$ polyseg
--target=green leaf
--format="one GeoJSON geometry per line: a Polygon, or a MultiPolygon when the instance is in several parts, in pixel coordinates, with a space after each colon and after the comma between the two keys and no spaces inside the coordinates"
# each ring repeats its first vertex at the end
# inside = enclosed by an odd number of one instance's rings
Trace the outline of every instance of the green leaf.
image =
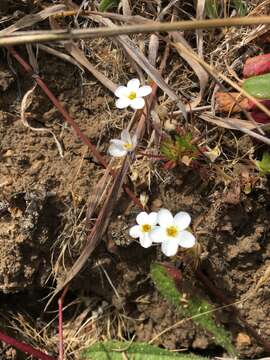
{"type": "Polygon", "coordinates": [[[242,86],[245,91],[246,91],[251,95],[259,99],[270,99],[270,73],[267,73],[267,74],[251,77],[247,79],[244,81],[242,86]]]}
{"type": "Polygon", "coordinates": [[[207,17],[211,19],[212,18],[217,18],[219,17],[220,9],[220,0],[206,0],[205,3],[205,13],[207,17]]]}
{"type": "Polygon", "coordinates": [[[242,1],[244,0],[233,0],[233,4],[239,16],[245,16],[247,13],[248,9],[246,0],[242,1]]]}
{"type": "Polygon", "coordinates": [[[207,358],[186,354],[179,354],[144,343],[140,343],[134,342],[132,343],[116,341],[108,341],[106,342],[98,343],[90,347],[85,351],[83,355],[83,359],[100,360],[122,360],[125,358],[136,360],[169,360],[173,359],[180,360],[206,360],[207,358]],[[127,356],[123,357],[125,353],[127,356]]]}
{"type": "Polygon", "coordinates": [[[151,276],[156,286],[167,301],[177,308],[180,315],[188,318],[192,317],[192,320],[198,325],[211,333],[214,337],[216,344],[221,345],[230,355],[235,355],[236,353],[231,341],[231,337],[230,333],[226,331],[222,325],[216,324],[214,316],[215,312],[214,306],[200,296],[191,293],[191,286],[188,287],[189,291],[185,290],[185,292],[177,289],[173,279],[169,276],[164,267],[158,264],[154,264],[151,268],[151,276]]]}
{"type": "Polygon", "coordinates": [[[108,10],[113,7],[117,6],[120,0],[101,0],[99,7],[99,11],[103,12],[108,10]]]}
{"type": "Polygon", "coordinates": [[[266,152],[264,152],[261,161],[256,161],[256,164],[258,168],[261,172],[265,174],[269,174],[270,172],[270,154],[266,152]]]}

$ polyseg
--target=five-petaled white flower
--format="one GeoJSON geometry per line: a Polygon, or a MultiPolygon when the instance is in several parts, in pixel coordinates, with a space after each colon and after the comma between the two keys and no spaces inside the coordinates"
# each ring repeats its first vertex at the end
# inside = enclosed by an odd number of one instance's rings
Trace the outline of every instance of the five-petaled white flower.
{"type": "Polygon", "coordinates": [[[145,248],[147,248],[151,246],[153,241],[152,240],[150,236],[150,233],[156,228],[157,220],[157,214],[156,212],[152,212],[148,215],[146,212],[142,212],[137,215],[136,220],[138,225],[136,225],[130,228],[129,233],[131,237],[135,238],[139,238],[141,246],[145,248]]]}
{"type": "Polygon", "coordinates": [[[178,246],[185,248],[192,248],[195,244],[196,240],[192,233],[186,230],[190,226],[191,218],[189,214],[185,212],[178,212],[174,217],[169,210],[165,209],[160,209],[157,215],[157,221],[160,226],[155,227],[150,233],[150,237],[153,242],[161,242],[161,249],[163,253],[167,256],[175,256],[178,250],[178,246]]]}
{"type": "Polygon", "coordinates": [[[115,96],[119,98],[116,101],[116,107],[120,109],[121,109],[125,108],[129,106],[136,110],[137,109],[141,109],[143,108],[145,104],[145,100],[142,98],[148,95],[152,92],[152,90],[151,86],[146,85],[144,86],[140,86],[140,82],[139,79],[130,79],[132,80],[128,81],[127,86],[119,86],[115,91],[115,96]]]}
{"type": "Polygon", "coordinates": [[[109,154],[115,157],[120,157],[125,156],[128,152],[132,152],[135,148],[137,143],[137,139],[136,135],[132,136],[132,137],[127,129],[124,129],[121,134],[121,140],[119,139],[114,139],[110,140],[110,145],[108,150],[109,154]]]}

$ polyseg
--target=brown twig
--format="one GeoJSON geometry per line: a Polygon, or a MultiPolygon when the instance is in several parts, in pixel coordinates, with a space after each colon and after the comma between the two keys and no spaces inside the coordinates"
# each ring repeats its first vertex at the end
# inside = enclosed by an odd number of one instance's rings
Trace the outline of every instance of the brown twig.
{"type": "Polygon", "coordinates": [[[0,46],[6,46],[30,43],[36,43],[57,41],[83,39],[101,37],[109,37],[127,34],[163,32],[168,32],[180,30],[184,31],[198,29],[208,29],[233,26],[246,26],[255,25],[270,24],[270,16],[260,16],[258,17],[243,17],[218,19],[178,21],[166,23],[154,22],[150,24],[128,25],[123,26],[123,25],[112,28],[103,27],[99,28],[57,30],[49,31],[48,30],[31,33],[31,32],[21,34],[17,31],[14,35],[6,36],[2,36],[0,39],[0,46]]]}
{"type": "Polygon", "coordinates": [[[63,304],[65,296],[68,290],[68,286],[66,286],[63,292],[58,301],[58,325],[59,343],[59,360],[64,360],[64,348],[63,329],[63,304]]]}
{"type": "Polygon", "coordinates": [[[56,360],[56,359],[34,348],[30,345],[19,341],[7,335],[0,331],[0,340],[12,346],[26,354],[32,355],[33,356],[41,360],[56,360]]]}
{"type": "MultiPolygon", "coordinates": [[[[32,68],[17,52],[13,47],[6,47],[11,54],[20,64],[24,68],[26,72],[32,75],[32,77],[42,89],[54,105],[63,116],[65,120],[74,130],[76,134],[81,140],[92,152],[95,157],[101,165],[105,168],[107,167],[107,163],[103,156],[102,156],[84,133],[80,129],[76,122],[72,118],[67,111],[66,111],[58,100],[49,89],[42,79],[38,75],[34,73],[32,68]]],[[[143,206],[140,201],[130,189],[126,185],[122,185],[124,189],[134,203],[143,210],[143,206]]],[[[112,171],[110,173],[114,178],[116,174],[112,171]]]]}

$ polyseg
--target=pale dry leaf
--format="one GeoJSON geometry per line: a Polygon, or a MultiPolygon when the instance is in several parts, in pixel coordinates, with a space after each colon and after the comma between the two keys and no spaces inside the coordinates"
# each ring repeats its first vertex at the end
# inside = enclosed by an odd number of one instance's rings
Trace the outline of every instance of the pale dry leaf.
{"type": "MultiPolygon", "coordinates": [[[[192,109],[193,108],[197,107],[198,105],[201,101],[208,82],[209,76],[207,72],[195,59],[190,56],[189,56],[188,52],[183,52],[180,47],[176,47],[177,50],[179,54],[190,66],[198,77],[200,85],[200,91],[196,99],[193,100],[190,105],[192,109]]],[[[188,43],[184,38],[179,32],[173,32],[172,35],[173,39],[176,44],[180,44],[179,43],[187,49],[191,51],[192,51],[192,49],[188,43]]]]}
{"type": "Polygon", "coordinates": [[[108,190],[108,186],[110,185],[110,173],[112,169],[112,160],[108,165],[102,177],[98,182],[93,191],[91,192],[87,202],[86,222],[89,223],[93,215],[104,199],[104,197],[108,190]]]}
{"type": "MultiPolygon", "coordinates": [[[[196,35],[197,47],[199,56],[203,58],[203,30],[199,29],[196,30],[196,35]]],[[[204,16],[205,0],[197,0],[196,14],[196,18],[197,20],[201,20],[205,17],[204,16]]]]}
{"type": "Polygon", "coordinates": [[[122,4],[123,14],[125,16],[131,16],[132,14],[131,8],[130,5],[129,0],[122,0],[122,4]]]}
{"type": "Polygon", "coordinates": [[[89,236],[88,236],[86,245],[78,258],[73,265],[71,269],[67,272],[66,277],[64,281],[58,285],[50,299],[46,305],[46,309],[57,294],[59,294],[67,285],[81,270],[85,264],[87,260],[96,247],[99,241],[106,230],[109,223],[112,212],[115,204],[122,190],[122,186],[126,177],[129,167],[129,159],[127,155],[120,170],[114,180],[114,182],[109,191],[106,199],[99,214],[94,226],[91,231],[89,236]]]}
{"type": "Polygon", "coordinates": [[[41,21],[42,21],[55,14],[65,10],[67,6],[63,5],[53,5],[53,6],[45,8],[45,9],[36,14],[30,14],[25,16],[14,24],[0,31],[0,36],[7,35],[24,28],[29,27],[41,21]]]}
{"type": "Polygon", "coordinates": [[[242,120],[237,118],[225,118],[219,117],[215,115],[210,112],[205,112],[201,114],[198,117],[208,122],[219,126],[228,129],[233,129],[238,131],[239,127],[251,130],[255,129],[256,127],[254,124],[246,120],[242,120]]]}
{"type": "Polygon", "coordinates": [[[270,145],[270,139],[262,135],[261,135],[251,129],[266,129],[269,127],[269,123],[263,126],[258,126],[247,120],[242,120],[235,118],[225,118],[225,119],[216,116],[211,113],[204,113],[199,116],[199,117],[204,120],[224,128],[237,130],[241,131],[246,134],[265,143],[266,144],[270,145]]]}

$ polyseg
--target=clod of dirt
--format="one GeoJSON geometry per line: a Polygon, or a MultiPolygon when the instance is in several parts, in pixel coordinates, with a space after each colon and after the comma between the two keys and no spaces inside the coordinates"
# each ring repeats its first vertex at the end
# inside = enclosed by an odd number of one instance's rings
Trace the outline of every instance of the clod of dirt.
{"type": "Polygon", "coordinates": [[[0,67],[0,91],[6,91],[9,87],[14,81],[15,80],[13,74],[8,69],[0,67]]]}
{"type": "Polygon", "coordinates": [[[47,244],[50,230],[45,220],[48,214],[48,196],[44,190],[35,190],[24,193],[17,193],[9,200],[7,206],[6,202],[0,218],[0,290],[5,293],[15,292],[33,287],[35,284],[39,285],[43,283],[48,275],[49,263],[44,254],[45,249],[49,246],[47,244]]]}

